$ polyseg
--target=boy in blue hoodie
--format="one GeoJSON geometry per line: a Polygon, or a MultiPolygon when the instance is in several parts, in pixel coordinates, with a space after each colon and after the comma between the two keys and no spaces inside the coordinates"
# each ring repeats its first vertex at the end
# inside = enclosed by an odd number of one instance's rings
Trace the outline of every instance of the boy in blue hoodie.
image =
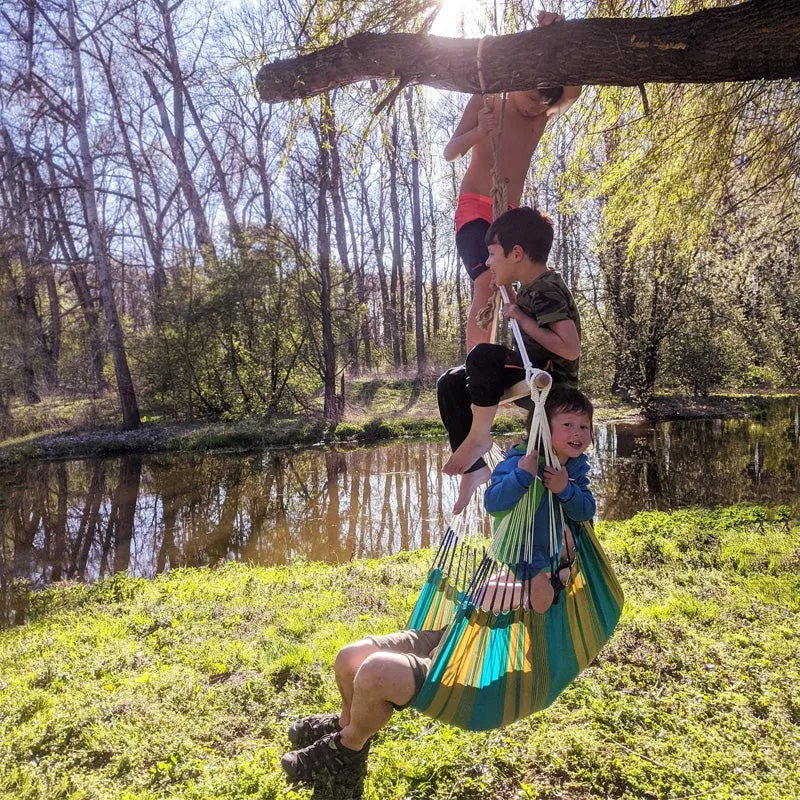
{"type": "MultiPolygon", "coordinates": [[[[484,507],[492,514],[512,509],[525,494],[537,474],[561,507],[566,518],[578,522],[590,520],[595,515],[596,503],[589,487],[589,462],[585,452],[592,442],[593,405],[579,390],[557,386],[547,395],[545,411],[550,428],[553,449],[562,469],[539,465],[538,452],[527,453],[526,443],[515,446],[495,469],[484,495],[484,507]]],[[[555,587],[560,587],[567,578],[569,570],[566,566],[553,575],[549,551],[549,505],[544,497],[536,512],[533,526],[532,561],[526,565],[524,584],[518,580],[511,603],[517,603],[521,591],[529,592],[533,609],[543,614],[554,601],[555,587]]],[[[575,550],[569,529],[565,526],[566,546],[560,531],[558,545],[561,561],[575,550]]],[[[532,418],[529,414],[528,429],[532,418]]]]}

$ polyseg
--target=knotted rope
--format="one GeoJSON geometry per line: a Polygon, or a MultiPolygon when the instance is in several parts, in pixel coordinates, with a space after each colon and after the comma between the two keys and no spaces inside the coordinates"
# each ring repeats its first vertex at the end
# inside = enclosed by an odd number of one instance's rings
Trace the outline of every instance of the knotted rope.
{"type": "MultiPolygon", "coordinates": [[[[492,156],[492,162],[490,172],[492,183],[490,195],[492,200],[492,218],[495,219],[507,210],[507,180],[501,180],[497,170],[500,141],[502,136],[507,98],[507,93],[503,92],[501,96],[500,123],[496,135],[490,136],[490,141],[492,156]]],[[[490,342],[495,344],[497,337],[497,325],[492,323],[498,319],[500,304],[500,295],[494,290],[486,305],[478,313],[476,319],[478,326],[485,330],[491,323],[490,342]]],[[[485,109],[493,110],[493,105],[489,102],[483,68],[483,50],[487,40],[494,37],[487,35],[480,40],[477,51],[477,69],[481,93],[485,109]]]]}

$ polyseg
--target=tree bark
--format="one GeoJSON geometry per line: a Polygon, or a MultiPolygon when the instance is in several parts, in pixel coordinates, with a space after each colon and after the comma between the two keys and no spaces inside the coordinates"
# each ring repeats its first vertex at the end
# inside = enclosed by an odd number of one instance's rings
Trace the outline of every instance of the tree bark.
{"type": "Polygon", "coordinates": [[[131,183],[133,188],[136,209],[143,236],[153,260],[153,286],[156,296],[160,295],[166,286],[166,274],[163,249],[159,240],[155,237],[148,212],[140,172],[140,167],[134,154],[129,133],[129,125],[124,117],[122,100],[113,75],[111,62],[113,45],[109,43],[107,53],[101,49],[97,36],[94,42],[96,57],[102,68],[105,76],[113,109],[126,158],[129,166],[131,183]]]}
{"type": "Polygon", "coordinates": [[[344,272],[344,300],[346,324],[344,332],[346,339],[349,364],[355,375],[359,375],[359,363],[358,324],[352,311],[356,304],[355,297],[353,274],[348,251],[345,218],[346,198],[344,194],[344,178],[338,146],[339,133],[333,103],[326,110],[328,124],[322,127],[320,135],[329,151],[330,185],[330,193],[336,245],[340,263],[344,272]]]}
{"type": "Polygon", "coordinates": [[[93,395],[98,396],[108,388],[103,370],[105,358],[105,350],[100,329],[98,310],[87,280],[87,270],[85,260],[80,257],[67,216],[62,196],[62,190],[57,181],[52,159],[48,159],[49,178],[52,189],[48,197],[51,218],[55,220],[55,236],[64,261],[68,266],[68,270],[87,328],[87,336],[90,350],[89,354],[93,379],[93,395]]]}
{"type": "MultiPolygon", "coordinates": [[[[359,237],[356,232],[350,205],[344,195],[343,208],[347,222],[353,256],[353,261],[357,298],[359,306],[359,321],[360,333],[364,348],[364,367],[368,370],[372,369],[372,350],[370,328],[369,298],[366,286],[365,271],[365,258],[363,249],[359,252],[359,237]]],[[[362,223],[359,230],[363,231],[363,219],[366,211],[361,208],[362,223]]]]}
{"type": "Polygon", "coordinates": [[[320,273],[320,307],[322,328],[323,372],[324,399],[323,408],[324,418],[334,424],[341,420],[343,406],[336,394],[336,353],[333,328],[332,310],[331,251],[331,234],[328,213],[328,205],[331,188],[330,159],[327,143],[323,140],[321,131],[327,124],[331,124],[327,116],[330,105],[330,99],[325,96],[320,104],[320,132],[318,162],[319,181],[317,245],[320,273]]]}
{"type": "Polygon", "coordinates": [[[406,362],[403,356],[404,338],[404,325],[402,293],[400,299],[400,305],[398,309],[398,284],[402,274],[401,227],[397,187],[399,178],[398,171],[398,124],[397,115],[393,111],[390,141],[389,166],[390,173],[389,180],[390,196],[389,200],[392,223],[392,266],[389,296],[393,338],[392,342],[393,364],[396,369],[406,362]]]}
{"type": "MultiPolygon", "coordinates": [[[[755,0],[732,7],[708,9],[684,17],[587,19],[486,39],[482,55],[486,92],[530,89],[541,85],[603,85],[634,86],[650,82],[675,83],[706,83],[787,78],[800,76],[800,4],[793,0],[755,0]]],[[[361,33],[313,53],[264,65],[255,79],[262,101],[276,102],[318,94],[356,81],[379,78],[400,80],[406,84],[419,83],[443,89],[471,93],[481,92],[477,66],[478,39],[457,39],[419,34],[387,34],[361,33]]]]}
{"type": "MultiPolygon", "coordinates": [[[[178,117],[176,110],[180,104],[177,99],[173,105],[173,117],[176,121],[174,128],[164,99],[148,71],[143,71],[143,75],[159,113],[162,129],[169,145],[181,189],[190,211],[195,228],[195,238],[205,264],[216,263],[217,257],[210,226],[205,213],[184,148],[182,113],[178,117]]],[[[183,95],[182,88],[173,88],[173,92],[178,92],[182,101],[183,95]]]]}
{"type": "Polygon", "coordinates": [[[437,224],[434,209],[434,204],[432,183],[428,183],[428,194],[430,241],[431,286],[432,325],[433,327],[432,335],[437,336],[440,329],[439,287],[437,265],[437,224]]]}
{"type": "Polygon", "coordinates": [[[101,301],[105,315],[107,334],[113,360],[124,425],[128,429],[137,428],[140,424],[138,404],[125,350],[123,330],[118,316],[108,258],[97,207],[93,157],[89,140],[86,97],[84,86],[80,43],[76,32],[74,0],[67,3],[68,37],[66,43],[70,50],[75,84],[76,112],[75,126],[80,148],[81,184],[79,188],[84,206],[90,244],[93,252],[101,301]]]}
{"type": "Polygon", "coordinates": [[[369,193],[363,173],[359,172],[359,179],[362,189],[362,204],[365,209],[365,218],[372,236],[381,301],[381,318],[384,348],[391,348],[394,353],[393,312],[390,301],[389,289],[384,258],[385,250],[385,227],[382,223],[384,216],[385,205],[382,181],[378,191],[378,202],[377,217],[380,222],[377,226],[371,211],[371,204],[369,200],[369,193]]]}
{"type": "Polygon", "coordinates": [[[418,134],[413,111],[413,88],[406,91],[406,105],[411,143],[411,188],[414,270],[415,328],[416,359],[418,376],[423,374],[427,365],[425,346],[424,323],[423,242],[420,179],[418,134]]]}

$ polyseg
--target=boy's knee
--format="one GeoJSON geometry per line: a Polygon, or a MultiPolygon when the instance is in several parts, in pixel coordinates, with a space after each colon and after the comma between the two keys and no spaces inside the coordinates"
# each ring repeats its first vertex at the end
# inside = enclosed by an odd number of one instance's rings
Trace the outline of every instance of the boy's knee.
{"type": "Polygon", "coordinates": [[[355,681],[361,689],[368,689],[381,685],[390,675],[396,668],[395,662],[384,653],[380,652],[375,652],[366,657],[360,665],[355,676],[355,681]]]}
{"type": "Polygon", "coordinates": [[[441,396],[449,396],[455,393],[463,394],[466,386],[466,379],[463,365],[446,370],[437,380],[437,394],[441,396]]]}
{"type": "Polygon", "coordinates": [[[530,600],[532,609],[537,613],[544,613],[549,609],[553,602],[554,598],[554,591],[548,574],[543,572],[537,575],[531,582],[530,600]]]}
{"type": "Polygon", "coordinates": [[[335,658],[334,665],[335,674],[352,678],[357,672],[373,648],[367,640],[360,640],[344,646],[340,649],[335,658]]]}
{"type": "Polygon", "coordinates": [[[498,367],[502,368],[504,364],[504,358],[498,358],[498,345],[484,342],[475,345],[467,355],[465,363],[465,371],[468,376],[474,376],[477,374],[484,374],[487,370],[496,371],[498,367]]]}

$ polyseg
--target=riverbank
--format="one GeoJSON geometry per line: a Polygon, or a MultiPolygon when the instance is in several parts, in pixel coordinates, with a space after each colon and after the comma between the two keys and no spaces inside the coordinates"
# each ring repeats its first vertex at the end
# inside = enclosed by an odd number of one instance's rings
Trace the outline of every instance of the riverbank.
{"type": "MultiPolygon", "coordinates": [[[[241,451],[351,442],[360,444],[405,437],[443,436],[445,432],[439,418],[433,379],[421,382],[408,379],[355,381],[350,387],[344,421],[332,429],[318,411],[311,410],[295,417],[269,420],[251,419],[235,422],[175,423],[158,416],[144,416],[142,427],[126,432],[113,424],[117,412],[114,397],[108,396],[97,401],[65,402],[54,398],[39,406],[16,410],[23,417],[18,425],[24,433],[0,442],[0,465],[40,459],[46,460],[113,456],[131,453],[213,451],[241,451]]],[[[648,417],[651,421],[717,417],[740,417],[760,413],[767,402],[778,394],[718,394],[700,399],[677,395],[661,395],[656,398],[655,409],[648,417]]],[[[645,419],[635,406],[610,399],[596,401],[595,422],[645,419]]],[[[497,433],[521,430],[524,423],[524,413],[513,407],[499,412],[494,428],[497,433]]]]}
{"type": "MultiPolygon", "coordinates": [[[[269,568],[231,564],[219,570],[185,569],[147,581],[118,575],[93,586],[63,585],[33,595],[28,623],[0,633],[0,795],[18,800],[100,798],[104,800],[309,798],[310,791],[287,788],[277,763],[288,744],[284,731],[294,715],[334,709],[337,696],[330,669],[337,648],[356,637],[403,626],[432,555],[428,550],[337,566],[315,563],[269,568]]],[[[706,511],[648,512],[622,523],[600,523],[597,528],[626,592],[626,606],[617,632],[592,666],[546,711],[486,736],[448,728],[410,711],[397,714],[373,746],[364,793],[366,800],[510,800],[520,798],[665,798],[687,797],[792,800],[800,794],[800,560],[800,525],[785,508],[749,506],[706,511]]]]}

